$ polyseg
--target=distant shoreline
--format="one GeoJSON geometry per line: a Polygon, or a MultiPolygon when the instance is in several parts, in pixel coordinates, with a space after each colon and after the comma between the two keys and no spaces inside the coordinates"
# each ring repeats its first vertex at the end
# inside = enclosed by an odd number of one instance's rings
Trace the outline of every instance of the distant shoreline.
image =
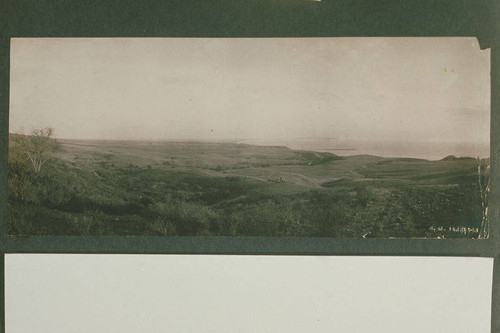
{"type": "MultiPolygon", "coordinates": [[[[211,145],[224,144],[276,147],[284,147],[292,150],[318,152],[326,152],[333,153],[338,152],[345,156],[369,155],[390,158],[413,158],[429,160],[440,160],[449,156],[454,156],[457,158],[464,158],[464,157],[485,159],[490,158],[490,149],[489,144],[483,143],[445,143],[423,142],[399,142],[375,141],[371,142],[359,140],[337,140],[329,138],[321,139],[304,138],[302,139],[278,139],[274,140],[270,139],[257,139],[211,140],[195,139],[191,140],[185,139],[164,139],[160,140],[152,139],[80,139],[54,138],[62,142],[89,142],[97,144],[102,143],[114,143],[118,144],[122,143],[137,144],[207,144],[211,145]],[[331,145],[342,145],[349,148],[331,148],[331,145]]],[[[23,135],[16,133],[8,133],[15,135],[23,135]]]]}

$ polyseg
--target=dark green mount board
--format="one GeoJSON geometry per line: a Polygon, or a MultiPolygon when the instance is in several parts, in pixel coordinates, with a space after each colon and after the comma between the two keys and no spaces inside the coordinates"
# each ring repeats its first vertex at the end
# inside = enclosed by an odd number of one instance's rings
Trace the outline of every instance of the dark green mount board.
{"type": "MultiPolygon", "coordinates": [[[[78,1],[37,3],[33,2],[2,2],[4,41],[2,52],[2,65],[5,81],[2,92],[3,112],[2,161],[5,166],[7,153],[9,46],[10,38],[17,37],[215,37],[236,38],[240,37],[403,36],[466,36],[479,38],[481,48],[492,48],[492,58],[496,57],[495,8],[494,3],[478,5],[471,3],[429,3],[409,4],[402,2],[356,2],[302,1],[194,2],[165,1],[142,4],[108,1],[83,3],[78,1]]],[[[490,256],[496,254],[494,242],[496,229],[492,227],[492,240],[482,241],[453,240],[327,239],[214,238],[183,237],[179,238],[155,237],[10,237],[5,235],[5,203],[2,207],[2,235],[6,251],[104,252],[117,251],[151,253],[226,253],[325,254],[449,254],[449,250],[458,255],[477,255],[490,256]]],[[[493,182],[492,187],[495,192],[495,137],[493,132],[492,145],[493,182]]],[[[493,225],[496,217],[494,192],[490,216],[493,225]]],[[[7,173],[6,166],[1,175],[5,185],[7,173]]],[[[495,100],[493,100],[493,128],[495,123],[495,100]]],[[[493,75],[496,67],[493,59],[493,75]]]]}
{"type": "Polygon", "coordinates": [[[500,147],[499,125],[500,119],[500,1],[375,1],[371,0],[275,1],[188,1],[184,0],[142,1],[79,1],[50,1],[2,0],[0,4],[0,144],[0,248],[3,253],[168,253],[322,255],[430,255],[495,257],[492,333],[500,331],[500,272],[498,268],[500,257],[500,229],[496,227],[500,222],[500,172],[498,168],[500,147]],[[490,239],[486,240],[444,239],[316,239],[257,238],[145,237],[38,237],[17,238],[6,235],[7,206],[7,156],[9,93],[9,50],[10,38],[17,37],[284,37],[339,37],[344,36],[378,36],[477,37],[482,48],[491,48],[491,195],[489,216],[491,225],[490,239]]]}

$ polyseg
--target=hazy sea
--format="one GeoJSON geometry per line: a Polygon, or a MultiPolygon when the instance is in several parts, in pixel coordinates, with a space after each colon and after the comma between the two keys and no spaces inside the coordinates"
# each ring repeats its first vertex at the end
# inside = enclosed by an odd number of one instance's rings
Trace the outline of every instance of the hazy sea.
{"type": "Polygon", "coordinates": [[[431,160],[438,160],[450,155],[458,157],[475,157],[486,158],[490,156],[490,145],[487,143],[454,143],[418,142],[388,141],[370,141],[352,140],[320,139],[313,138],[309,139],[249,139],[239,140],[240,143],[259,145],[287,146],[292,149],[299,150],[307,150],[321,152],[328,152],[343,156],[359,155],[364,154],[385,157],[393,157],[416,158],[431,160]]]}

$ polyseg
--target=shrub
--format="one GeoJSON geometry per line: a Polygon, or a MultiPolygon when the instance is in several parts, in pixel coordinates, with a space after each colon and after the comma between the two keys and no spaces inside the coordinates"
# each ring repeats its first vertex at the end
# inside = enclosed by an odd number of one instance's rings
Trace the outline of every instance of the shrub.
{"type": "Polygon", "coordinates": [[[357,201],[359,205],[366,207],[373,198],[373,194],[372,191],[365,186],[359,186],[355,188],[355,189],[357,201]]]}
{"type": "Polygon", "coordinates": [[[158,217],[152,221],[147,223],[146,230],[147,234],[150,235],[173,236],[176,235],[176,229],[174,224],[171,220],[167,218],[158,217]]]}
{"type": "Polygon", "coordinates": [[[15,209],[10,204],[8,207],[9,214],[8,217],[9,221],[8,228],[8,234],[12,234],[20,236],[32,235],[34,231],[34,227],[32,221],[23,214],[22,210],[15,209]]]}
{"type": "Polygon", "coordinates": [[[163,219],[171,221],[175,227],[176,233],[179,235],[208,235],[210,226],[218,217],[218,213],[211,208],[197,203],[187,202],[169,198],[166,202],[158,203],[151,208],[163,219]]]}
{"type": "Polygon", "coordinates": [[[95,210],[85,210],[84,215],[78,216],[73,218],[72,223],[74,229],[76,234],[88,236],[86,235],[103,235],[104,232],[103,227],[103,220],[105,216],[101,211],[95,210]]]}

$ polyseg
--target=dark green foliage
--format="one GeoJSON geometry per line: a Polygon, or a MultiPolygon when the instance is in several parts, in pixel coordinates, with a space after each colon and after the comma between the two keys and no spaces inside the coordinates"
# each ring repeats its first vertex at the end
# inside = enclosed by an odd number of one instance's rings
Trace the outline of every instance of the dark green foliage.
{"type": "Polygon", "coordinates": [[[442,161],[448,161],[465,160],[474,160],[474,158],[470,157],[457,157],[453,155],[449,155],[442,159],[442,161]]]}
{"type": "Polygon", "coordinates": [[[176,236],[176,230],[175,225],[171,220],[167,218],[157,217],[152,222],[148,222],[147,227],[147,232],[149,235],[170,236],[176,236]]]}
{"type": "MultiPolygon", "coordinates": [[[[475,161],[460,160],[431,162],[411,159],[383,159],[360,166],[352,164],[347,167],[350,177],[332,181],[330,163],[350,162],[333,154],[300,152],[294,163],[287,157],[263,167],[256,161],[242,168],[240,162],[212,167],[186,167],[174,156],[167,165],[164,161],[139,165],[119,160],[120,155],[106,152],[92,154],[93,161],[80,156],[69,161],[56,156],[48,161],[40,171],[36,172],[13,150],[9,156],[9,234],[22,236],[37,235],[118,235],[319,237],[474,237],[474,233],[460,233],[453,230],[459,227],[477,228],[481,220],[481,206],[474,165],[475,161]],[[305,173],[310,168],[325,168],[325,180],[318,180],[318,186],[312,186],[311,178],[298,173],[297,169],[284,170],[283,176],[294,177],[282,179],[279,172],[271,173],[267,179],[237,173],[250,169],[255,170],[271,169],[288,165],[300,166],[305,173]]],[[[62,146],[62,154],[69,154],[62,146]]]]}
{"type": "Polygon", "coordinates": [[[357,185],[355,189],[356,193],[356,197],[358,204],[364,207],[365,207],[372,201],[373,197],[372,191],[366,186],[357,185]]]}
{"type": "Polygon", "coordinates": [[[103,235],[104,231],[103,226],[105,215],[98,210],[85,210],[83,216],[75,216],[72,221],[75,232],[77,234],[86,236],[91,235],[103,235]]]}

